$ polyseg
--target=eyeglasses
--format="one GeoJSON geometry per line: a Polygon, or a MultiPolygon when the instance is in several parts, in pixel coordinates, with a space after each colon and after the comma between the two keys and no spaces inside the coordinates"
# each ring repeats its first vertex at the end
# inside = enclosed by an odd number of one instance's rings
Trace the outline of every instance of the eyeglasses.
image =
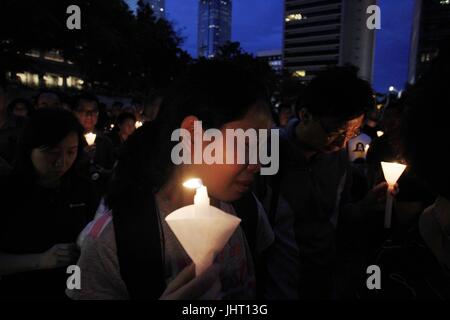
{"type": "Polygon", "coordinates": [[[88,117],[89,116],[98,116],[99,112],[97,111],[89,111],[83,110],[79,110],[76,112],[82,116],[88,117]]]}
{"type": "Polygon", "coordinates": [[[360,125],[357,125],[350,127],[347,126],[343,128],[342,125],[333,125],[324,123],[321,119],[317,119],[322,128],[326,133],[329,139],[335,139],[339,137],[339,138],[350,139],[354,138],[360,135],[361,131],[360,129],[360,125]]]}

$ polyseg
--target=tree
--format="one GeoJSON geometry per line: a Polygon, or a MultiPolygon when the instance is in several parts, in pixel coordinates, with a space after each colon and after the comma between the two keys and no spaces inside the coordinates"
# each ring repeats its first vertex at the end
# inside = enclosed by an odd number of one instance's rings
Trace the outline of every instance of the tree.
{"type": "Polygon", "coordinates": [[[264,83],[270,96],[277,90],[279,80],[275,72],[267,62],[258,59],[251,54],[243,50],[239,42],[233,42],[229,41],[220,47],[215,59],[233,61],[244,68],[251,71],[254,74],[264,83]]]}
{"type": "Polygon", "coordinates": [[[60,50],[65,58],[73,62],[81,72],[88,86],[94,89],[103,88],[115,94],[122,94],[139,92],[144,94],[155,88],[165,87],[189,62],[191,57],[180,48],[182,41],[168,21],[155,18],[151,9],[140,0],[136,16],[131,12],[127,4],[122,0],[42,0],[38,1],[28,0],[19,1],[13,0],[1,0],[0,5],[0,60],[3,64],[2,68],[6,70],[19,65],[20,54],[33,49],[46,51],[51,50],[60,50]],[[81,30],[70,30],[66,28],[67,6],[77,4],[81,9],[81,30]]]}

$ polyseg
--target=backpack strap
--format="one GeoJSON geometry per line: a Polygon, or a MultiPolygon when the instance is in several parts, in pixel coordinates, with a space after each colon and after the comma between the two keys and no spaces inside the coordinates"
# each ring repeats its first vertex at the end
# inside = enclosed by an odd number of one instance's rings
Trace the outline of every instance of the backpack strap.
{"type": "Polygon", "coordinates": [[[258,210],[256,200],[252,192],[248,192],[240,198],[232,203],[237,215],[241,220],[241,227],[244,233],[248,243],[248,244],[253,256],[256,251],[256,232],[258,220],[258,210]]]}
{"type": "Polygon", "coordinates": [[[161,239],[160,218],[156,208],[156,203],[152,192],[145,192],[141,191],[132,195],[113,211],[113,218],[116,240],[117,251],[121,276],[127,287],[128,293],[132,299],[150,299],[154,300],[159,298],[165,289],[166,285],[164,279],[165,279],[161,239]]]}

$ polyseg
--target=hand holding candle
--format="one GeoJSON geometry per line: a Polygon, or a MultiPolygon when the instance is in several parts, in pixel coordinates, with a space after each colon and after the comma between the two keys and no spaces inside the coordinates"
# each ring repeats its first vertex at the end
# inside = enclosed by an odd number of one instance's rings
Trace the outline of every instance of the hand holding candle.
{"type": "Polygon", "coordinates": [[[186,187],[196,189],[193,205],[186,206],[175,211],[166,217],[167,223],[189,256],[194,262],[197,276],[201,274],[213,263],[215,255],[221,251],[238,226],[241,220],[210,205],[206,186],[203,186],[201,179],[192,179],[182,184],[186,187]]]}
{"type": "Polygon", "coordinates": [[[392,209],[393,203],[393,197],[391,193],[393,191],[398,180],[403,173],[406,168],[406,165],[395,163],[381,162],[382,169],[385,177],[385,179],[388,184],[387,196],[385,212],[385,216],[384,227],[389,229],[391,226],[392,209]]]}

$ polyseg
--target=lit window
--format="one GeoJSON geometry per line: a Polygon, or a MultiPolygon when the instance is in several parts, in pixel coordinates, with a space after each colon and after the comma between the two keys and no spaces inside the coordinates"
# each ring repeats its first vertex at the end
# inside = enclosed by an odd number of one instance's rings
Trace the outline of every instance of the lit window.
{"type": "Polygon", "coordinates": [[[59,51],[50,51],[44,55],[44,59],[53,61],[58,62],[64,62],[64,58],[61,55],[59,51]]]}
{"type": "Polygon", "coordinates": [[[306,18],[306,16],[304,16],[300,13],[296,13],[294,14],[289,14],[285,19],[286,22],[299,21],[306,18]]]}
{"type": "Polygon", "coordinates": [[[293,75],[294,77],[298,78],[302,78],[306,76],[306,71],[304,70],[298,70],[294,72],[293,75]]]}
{"type": "Polygon", "coordinates": [[[40,52],[36,50],[32,50],[24,54],[31,57],[39,58],[40,56],[40,52]]]}
{"type": "Polygon", "coordinates": [[[82,89],[82,88],[84,81],[82,79],[75,77],[70,76],[66,78],[67,84],[67,85],[69,88],[73,88],[82,89]]]}
{"type": "Polygon", "coordinates": [[[17,73],[16,76],[18,77],[20,82],[25,85],[32,86],[38,86],[39,84],[39,78],[38,74],[32,74],[28,72],[23,72],[25,73],[17,73]]]}

